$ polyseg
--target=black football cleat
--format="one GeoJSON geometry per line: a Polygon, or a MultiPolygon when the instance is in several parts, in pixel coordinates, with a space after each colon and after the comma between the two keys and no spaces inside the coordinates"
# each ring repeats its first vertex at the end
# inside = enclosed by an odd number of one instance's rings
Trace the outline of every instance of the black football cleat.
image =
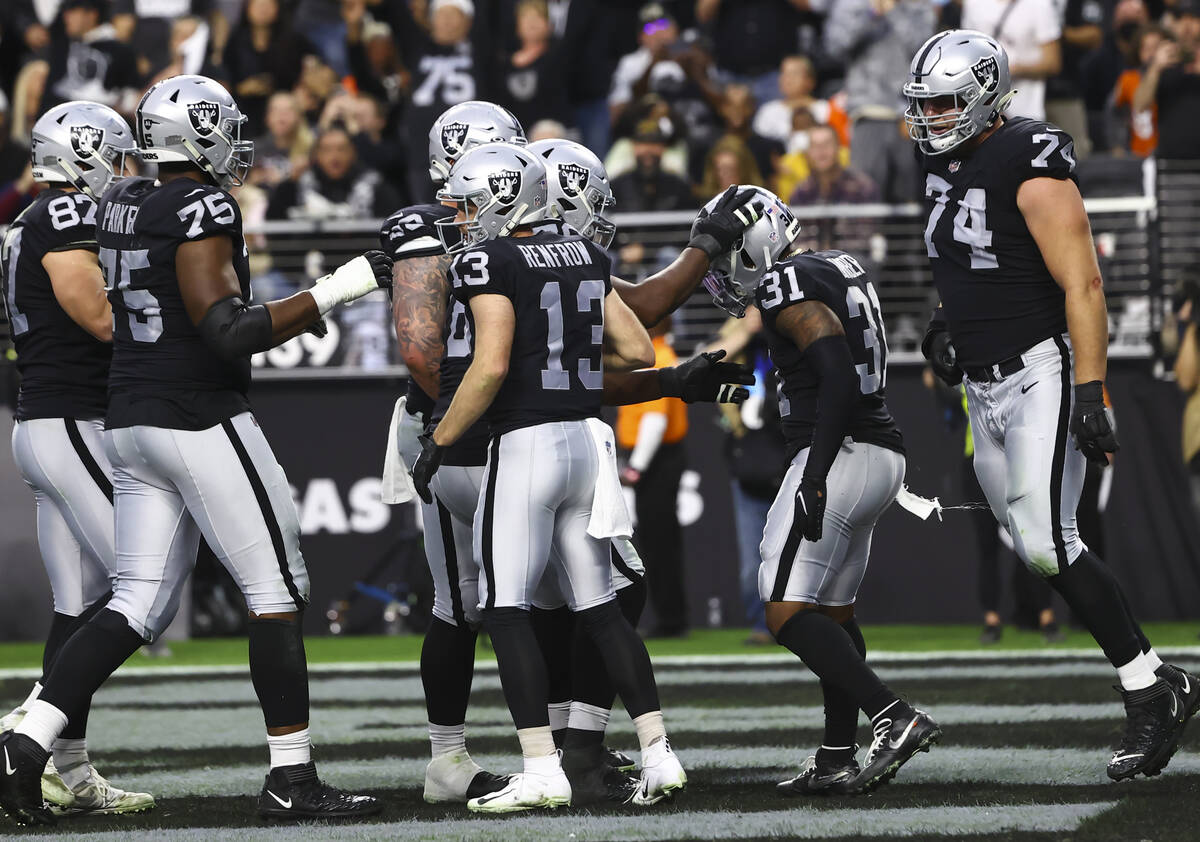
{"type": "Polygon", "coordinates": [[[874,738],[860,773],[846,785],[846,789],[853,794],[867,794],[893,778],[899,769],[917,753],[927,751],[943,735],[940,726],[927,714],[919,710],[914,710],[912,715],[894,719],[885,712],[879,715],[874,723],[874,738]]]}
{"type": "Polygon", "coordinates": [[[1187,719],[1183,702],[1176,691],[1168,681],[1160,678],[1148,688],[1129,692],[1117,687],[1124,700],[1126,715],[1125,731],[1120,745],[1114,753],[1107,767],[1107,774],[1114,781],[1129,779],[1139,774],[1156,776],[1166,767],[1177,748],[1187,719]]]}
{"type": "Polygon", "coordinates": [[[612,768],[621,771],[634,771],[637,767],[636,762],[626,754],[617,750],[606,747],[604,748],[605,762],[612,768]]]}
{"type": "Polygon", "coordinates": [[[775,787],[777,794],[788,797],[812,795],[822,795],[845,794],[849,792],[849,783],[862,772],[855,758],[851,755],[848,762],[835,761],[831,762],[823,762],[815,756],[809,756],[796,777],[779,783],[775,787]]]}
{"type": "Polygon", "coordinates": [[[577,806],[607,802],[621,804],[630,803],[638,790],[639,778],[602,762],[582,768],[564,768],[572,789],[572,805],[577,806]]]}
{"type": "Polygon", "coordinates": [[[507,786],[511,779],[512,775],[499,775],[482,770],[474,775],[467,789],[466,799],[469,800],[497,792],[507,786]]]}
{"type": "Polygon", "coordinates": [[[263,789],[258,802],[258,812],[263,818],[286,820],[321,818],[348,818],[374,815],[381,811],[383,805],[374,797],[349,793],[324,783],[318,778],[314,762],[273,768],[266,777],[263,789]]]}
{"type": "Polygon", "coordinates": [[[43,800],[41,788],[41,778],[50,754],[28,736],[10,731],[0,736],[0,761],[3,765],[0,781],[0,809],[19,825],[54,825],[55,818],[43,800]]]}
{"type": "Polygon", "coordinates": [[[1200,711],[1200,678],[1187,672],[1178,666],[1164,663],[1155,670],[1156,675],[1171,685],[1183,703],[1186,718],[1190,718],[1200,711]]]}

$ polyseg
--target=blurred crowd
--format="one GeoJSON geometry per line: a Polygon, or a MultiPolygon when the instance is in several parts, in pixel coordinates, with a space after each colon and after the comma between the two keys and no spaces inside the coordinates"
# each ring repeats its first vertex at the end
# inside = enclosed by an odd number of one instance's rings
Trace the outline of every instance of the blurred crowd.
{"type": "Polygon", "coordinates": [[[242,199],[248,219],[379,218],[401,204],[431,199],[426,157],[428,127],[444,108],[467,99],[488,98],[510,107],[533,138],[566,135],[580,140],[606,159],[622,211],[690,209],[733,182],[765,184],[796,203],[910,201],[917,187],[912,148],[903,130],[900,86],[916,47],[938,29],[961,26],[991,33],[1008,48],[1017,95],[1009,113],[1054,121],[1075,136],[1077,155],[1200,157],[1200,51],[1200,0],[660,0],[83,0],[5,0],[0,10],[0,224],[19,212],[33,190],[25,143],[31,123],[49,106],[70,99],[98,100],[130,116],[147,85],[178,73],[203,73],[223,81],[239,100],[258,148],[251,189],[242,199]]]}

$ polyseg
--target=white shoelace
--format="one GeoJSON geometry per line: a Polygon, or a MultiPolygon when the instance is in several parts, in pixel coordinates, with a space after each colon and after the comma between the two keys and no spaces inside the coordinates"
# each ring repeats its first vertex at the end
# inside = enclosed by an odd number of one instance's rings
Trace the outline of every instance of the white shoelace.
{"type": "Polygon", "coordinates": [[[886,739],[889,732],[893,724],[893,719],[886,717],[873,724],[873,739],[872,744],[866,756],[864,765],[870,765],[886,739]]]}

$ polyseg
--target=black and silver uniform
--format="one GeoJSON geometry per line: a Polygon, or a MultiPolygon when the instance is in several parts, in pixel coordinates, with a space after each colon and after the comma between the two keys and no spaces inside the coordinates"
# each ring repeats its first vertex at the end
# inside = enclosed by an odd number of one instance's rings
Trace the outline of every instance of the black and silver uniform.
{"type": "MultiPolygon", "coordinates": [[[[439,395],[436,400],[430,398],[413,378],[409,378],[407,391],[408,399],[406,406],[411,415],[419,415],[428,423],[436,426],[444,415],[471,361],[471,335],[464,304],[453,296],[447,303],[447,323],[444,327],[445,353],[439,369],[439,395]]],[[[407,258],[445,255],[445,250],[434,226],[438,220],[454,216],[456,210],[440,204],[423,204],[404,208],[391,215],[385,222],[380,233],[382,247],[396,262],[407,258]]],[[[458,466],[477,466],[486,464],[489,435],[487,423],[481,420],[474,425],[445,453],[442,464],[458,466]]]]}
{"type": "MultiPolygon", "coordinates": [[[[454,297],[465,304],[479,294],[501,294],[512,301],[516,323],[507,377],[486,415],[493,437],[515,429],[556,421],[579,420],[600,415],[602,387],[603,300],[611,288],[609,257],[594,243],[556,220],[535,224],[532,237],[492,239],[455,257],[450,269],[454,297]]],[[[474,333],[474,323],[467,305],[468,325],[474,333]]]]}
{"type": "Polygon", "coordinates": [[[778,315],[792,305],[814,300],[825,304],[841,321],[859,379],[861,395],[845,432],[855,441],[874,444],[904,454],[903,439],[885,403],[887,346],[877,293],[863,267],[852,256],[837,250],[815,252],[806,252],[781,260],[764,276],[756,290],[756,303],[762,315],[770,356],[782,380],[780,410],[790,458],[810,445],[819,412],[818,397],[819,373],[789,337],[777,330],[778,315]]]}
{"type": "Polygon", "coordinates": [[[97,251],[95,229],[96,203],[85,193],[51,189],[42,192],[9,227],[0,246],[0,287],[17,357],[16,361],[21,380],[16,416],[18,420],[62,417],[80,419],[100,419],[105,415],[107,382],[112,346],[97,339],[72,320],[58,302],[42,260],[46,253],[79,250],[97,251]]]}
{"type": "Polygon", "coordinates": [[[968,155],[919,156],[926,172],[925,193],[929,214],[925,231],[926,247],[959,365],[990,366],[1024,351],[1036,343],[1066,331],[1065,295],[1050,273],[1018,207],[1017,192],[1022,183],[1032,178],[1074,179],[1073,141],[1067,133],[1045,122],[1016,117],[1007,121],[968,155]]]}
{"type": "Polygon", "coordinates": [[[142,425],[201,431],[249,409],[250,358],[225,361],[209,348],[186,311],[176,273],[176,251],[182,243],[223,235],[232,240],[234,266],[244,302],[250,302],[250,274],[239,205],[225,190],[183,177],[160,185],[147,178],[124,179],[105,193],[99,205],[97,235],[114,315],[114,350],[111,370],[107,427],[114,428],[142,425]]]}

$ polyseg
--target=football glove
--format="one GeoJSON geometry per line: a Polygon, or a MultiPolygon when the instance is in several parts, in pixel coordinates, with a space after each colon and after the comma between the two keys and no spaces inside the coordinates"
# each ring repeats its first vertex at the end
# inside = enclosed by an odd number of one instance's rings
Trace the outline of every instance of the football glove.
{"type": "Polygon", "coordinates": [[[757,194],[750,187],[739,191],[737,184],[728,188],[708,215],[696,219],[692,226],[688,246],[699,249],[707,255],[710,261],[723,254],[728,254],[743,235],[763,214],[762,201],[752,201],[757,194]]]}
{"type": "Polygon", "coordinates": [[[929,362],[935,374],[950,388],[955,388],[962,381],[963,373],[957,364],[956,353],[948,333],[942,310],[940,306],[933,312],[921,345],[921,352],[929,362]]]}
{"type": "Polygon", "coordinates": [[[380,250],[371,250],[349,261],[316,281],[313,287],[308,290],[316,302],[319,311],[322,317],[336,305],[351,302],[378,289],[391,289],[393,259],[380,250]]]}
{"type": "Polygon", "coordinates": [[[427,504],[432,502],[432,496],[429,486],[433,477],[440,466],[444,453],[445,448],[435,444],[430,435],[423,435],[418,438],[422,449],[413,466],[411,473],[415,489],[422,500],[427,504]]]}
{"type": "Polygon", "coordinates": [[[814,542],[821,539],[827,492],[825,481],[803,476],[796,492],[792,532],[799,535],[804,539],[814,542]]]}
{"type": "Polygon", "coordinates": [[[1075,438],[1075,447],[1089,460],[1103,466],[1109,464],[1107,455],[1120,449],[1104,403],[1102,381],[1091,381],[1086,383],[1076,385],[1074,391],[1075,398],[1070,423],[1070,430],[1075,438]]]}
{"type": "Polygon", "coordinates": [[[659,373],[661,390],[664,397],[681,398],[685,403],[704,402],[729,403],[740,404],[749,397],[749,391],[744,387],[755,383],[754,371],[748,366],[734,363],[719,362],[727,355],[724,350],[703,353],[677,366],[661,369],[659,373]]]}
{"type": "Polygon", "coordinates": [[[324,318],[320,318],[306,329],[305,332],[319,338],[324,338],[328,333],[328,326],[324,318]]]}

